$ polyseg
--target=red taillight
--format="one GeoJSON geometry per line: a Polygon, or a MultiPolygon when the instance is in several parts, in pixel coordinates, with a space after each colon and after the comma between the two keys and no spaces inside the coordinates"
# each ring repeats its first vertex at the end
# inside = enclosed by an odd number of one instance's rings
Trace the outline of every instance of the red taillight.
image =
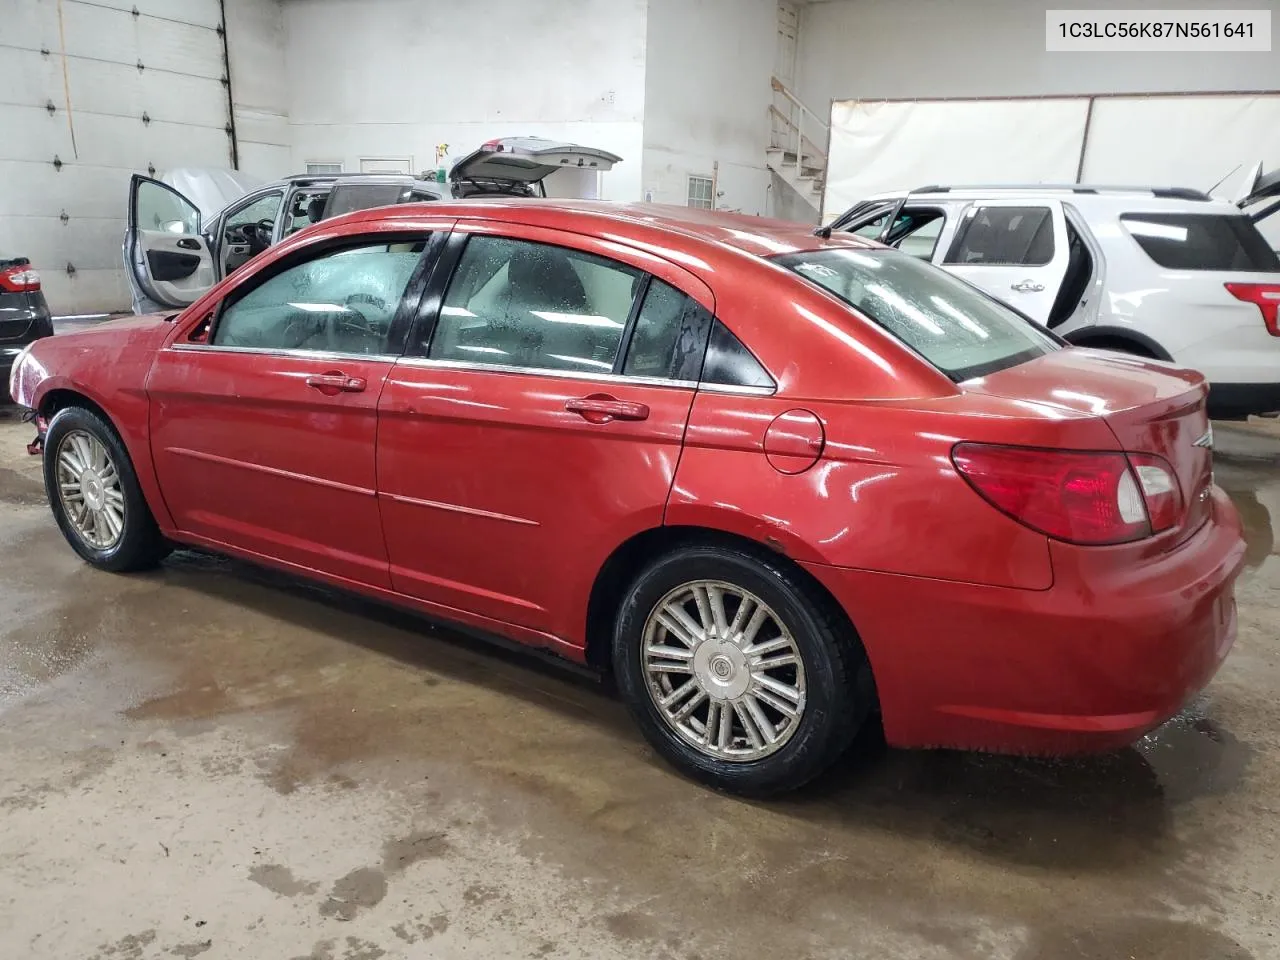
{"type": "Polygon", "coordinates": [[[25,265],[19,265],[0,269],[0,288],[8,292],[31,292],[40,290],[40,281],[39,274],[25,265]]]}
{"type": "Polygon", "coordinates": [[[1226,290],[1239,300],[1255,304],[1260,310],[1268,332],[1273,336],[1280,337],[1280,284],[1238,283],[1225,283],[1226,290]]]}
{"type": "Polygon", "coordinates": [[[480,149],[484,151],[501,152],[505,149],[504,148],[502,140],[500,138],[487,141],[481,144],[480,149]]]}
{"type": "Polygon", "coordinates": [[[1177,484],[1168,465],[1156,457],[1120,453],[1061,451],[967,443],[956,445],[952,455],[956,467],[977,492],[998,509],[1027,526],[1059,540],[1092,545],[1124,543],[1145,537],[1176,524],[1181,504],[1177,484]]]}

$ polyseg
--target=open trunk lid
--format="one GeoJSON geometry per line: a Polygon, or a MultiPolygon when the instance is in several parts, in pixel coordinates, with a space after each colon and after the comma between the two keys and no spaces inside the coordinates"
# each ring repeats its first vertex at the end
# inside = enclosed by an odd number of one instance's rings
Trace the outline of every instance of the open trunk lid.
{"type": "Polygon", "coordinates": [[[537,183],[561,167],[584,168],[605,172],[623,158],[606,151],[571,143],[554,141],[537,137],[508,137],[489,141],[473,152],[459,159],[451,168],[450,179],[455,182],[482,182],[515,186],[537,183]]]}
{"type": "Polygon", "coordinates": [[[1212,476],[1212,433],[1206,411],[1207,385],[1201,374],[1160,362],[1099,350],[1072,348],[1054,352],[962,385],[963,390],[1021,399],[1060,410],[1066,415],[1094,415],[1104,420],[1125,452],[1157,455],[1170,465],[1178,482],[1183,508],[1176,543],[1191,535],[1208,517],[1212,476]]]}
{"type": "Polygon", "coordinates": [[[1244,184],[1235,202],[1241,209],[1247,211],[1252,222],[1257,223],[1274,213],[1280,209],[1280,169],[1264,174],[1261,162],[1249,171],[1244,184]],[[1249,211],[1249,208],[1266,201],[1272,201],[1260,209],[1249,211]]]}

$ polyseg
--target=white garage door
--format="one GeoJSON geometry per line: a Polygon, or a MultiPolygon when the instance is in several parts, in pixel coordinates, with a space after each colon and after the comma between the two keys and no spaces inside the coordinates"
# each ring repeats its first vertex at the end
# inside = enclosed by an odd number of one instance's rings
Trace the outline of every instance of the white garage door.
{"type": "Polygon", "coordinates": [[[55,315],[128,308],[131,301],[120,255],[130,173],[186,166],[231,166],[220,0],[23,0],[4,4],[0,34],[0,257],[27,256],[40,271],[47,299],[55,315]]]}

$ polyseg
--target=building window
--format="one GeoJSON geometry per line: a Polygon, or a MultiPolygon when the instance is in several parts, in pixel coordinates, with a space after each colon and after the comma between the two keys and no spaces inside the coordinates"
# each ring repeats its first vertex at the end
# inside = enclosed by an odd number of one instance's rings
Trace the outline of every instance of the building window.
{"type": "Polygon", "coordinates": [[[713,179],[705,177],[691,176],[688,179],[688,207],[707,209],[714,209],[713,179]]]}
{"type": "Polygon", "coordinates": [[[339,174],[343,172],[343,166],[342,162],[306,162],[306,173],[312,175],[316,175],[339,174]]]}

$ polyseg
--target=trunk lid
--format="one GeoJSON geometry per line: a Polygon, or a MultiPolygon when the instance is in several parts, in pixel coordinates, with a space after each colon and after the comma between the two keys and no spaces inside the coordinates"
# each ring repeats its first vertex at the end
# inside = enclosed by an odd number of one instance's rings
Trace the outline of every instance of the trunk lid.
{"type": "Polygon", "coordinates": [[[1072,348],[1054,352],[960,386],[966,391],[1032,401],[1067,416],[1084,414],[1102,418],[1116,438],[1118,447],[1126,452],[1153,454],[1168,462],[1177,479],[1183,506],[1175,543],[1191,535],[1208,517],[1212,476],[1212,433],[1206,412],[1207,384],[1199,373],[1164,363],[1101,350],[1072,348]]]}
{"type": "Polygon", "coordinates": [[[537,183],[556,170],[565,167],[607,171],[623,158],[606,151],[573,143],[554,141],[537,137],[510,137],[490,141],[457,161],[451,169],[450,179],[455,182],[483,182],[513,186],[537,183]]]}

